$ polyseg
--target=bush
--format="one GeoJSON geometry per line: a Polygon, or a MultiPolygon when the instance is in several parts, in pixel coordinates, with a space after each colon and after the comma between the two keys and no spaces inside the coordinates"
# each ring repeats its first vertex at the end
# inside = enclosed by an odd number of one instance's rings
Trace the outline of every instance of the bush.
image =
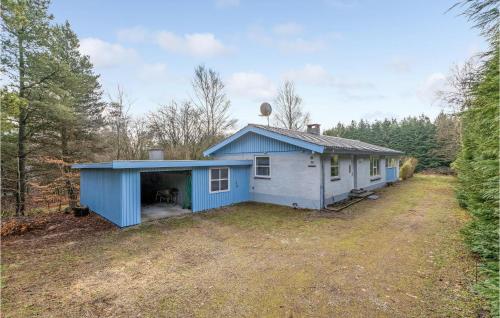
{"type": "Polygon", "coordinates": [[[418,160],[413,157],[411,157],[406,159],[400,169],[400,177],[404,180],[408,179],[408,178],[412,177],[418,164],[418,160]]]}

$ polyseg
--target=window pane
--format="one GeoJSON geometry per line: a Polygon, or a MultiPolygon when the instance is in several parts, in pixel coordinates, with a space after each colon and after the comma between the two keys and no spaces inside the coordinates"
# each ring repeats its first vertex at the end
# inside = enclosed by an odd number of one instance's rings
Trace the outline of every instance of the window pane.
{"type": "Polygon", "coordinates": [[[227,179],[228,177],[228,168],[222,168],[224,169],[220,169],[221,180],[222,179],[227,179]]]}
{"type": "Polygon", "coordinates": [[[338,177],[339,175],[339,168],[337,167],[332,167],[331,170],[331,176],[334,177],[338,177]]]}
{"type": "Polygon", "coordinates": [[[214,191],[219,191],[219,181],[211,181],[211,190],[209,191],[216,192],[214,191]]]}
{"type": "Polygon", "coordinates": [[[269,176],[270,174],[270,168],[268,167],[257,167],[256,174],[256,175],[261,176],[269,176]]]}
{"type": "Polygon", "coordinates": [[[211,169],[211,178],[212,180],[219,179],[220,169],[211,169]]]}
{"type": "Polygon", "coordinates": [[[220,190],[223,191],[228,190],[228,184],[229,184],[228,180],[221,180],[220,183],[220,190]]]}
{"type": "Polygon", "coordinates": [[[336,155],[332,157],[331,160],[331,165],[334,166],[338,166],[338,155],[336,155]]]}
{"type": "Polygon", "coordinates": [[[259,166],[269,166],[269,157],[256,157],[256,165],[259,166]]]}

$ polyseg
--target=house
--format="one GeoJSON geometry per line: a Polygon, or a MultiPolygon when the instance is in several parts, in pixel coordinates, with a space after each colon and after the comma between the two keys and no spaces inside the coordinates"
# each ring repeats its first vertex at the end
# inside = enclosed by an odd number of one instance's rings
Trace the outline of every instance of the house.
{"type": "Polygon", "coordinates": [[[307,133],[255,124],[250,124],[239,131],[205,151],[203,155],[212,160],[163,160],[117,161],[102,163],[76,164],[74,168],[81,169],[80,202],[120,227],[138,224],[152,215],[165,216],[188,212],[196,212],[246,201],[265,202],[302,208],[321,209],[332,203],[346,199],[353,189],[373,190],[399,179],[399,160],[402,152],[350,139],[321,135],[319,124],[308,125],[307,133]],[[169,190],[175,191],[173,196],[169,190]]]}

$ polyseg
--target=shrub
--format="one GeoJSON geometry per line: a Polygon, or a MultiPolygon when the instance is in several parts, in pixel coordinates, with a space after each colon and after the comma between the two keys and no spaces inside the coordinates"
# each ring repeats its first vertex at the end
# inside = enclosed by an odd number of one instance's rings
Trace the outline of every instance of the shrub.
{"type": "Polygon", "coordinates": [[[406,159],[400,169],[400,177],[404,180],[405,180],[413,176],[414,173],[418,163],[418,161],[415,157],[411,157],[406,159]]]}

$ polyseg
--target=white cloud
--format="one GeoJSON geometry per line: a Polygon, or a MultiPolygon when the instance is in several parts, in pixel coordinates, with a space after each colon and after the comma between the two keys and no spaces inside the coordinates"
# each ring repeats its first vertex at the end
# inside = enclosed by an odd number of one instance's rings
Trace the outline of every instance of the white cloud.
{"type": "Polygon", "coordinates": [[[141,43],[147,41],[149,38],[149,31],[145,28],[141,26],[134,26],[136,27],[122,29],[117,31],[117,36],[120,41],[136,43],[141,43]]]}
{"type": "Polygon", "coordinates": [[[241,3],[240,2],[239,0],[215,0],[215,3],[216,7],[220,8],[233,7],[237,6],[241,3]]]}
{"type": "Polygon", "coordinates": [[[162,31],[157,33],[156,37],[156,41],[161,47],[167,51],[176,53],[185,54],[198,57],[211,57],[223,55],[229,52],[229,48],[225,47],[212,33],[199,33],[187,34],[183,36],[179,36],[171,32],[162,31]]]}
{"type": "Polygon", "coordinates": [[[388,69],[394,72],[399,73],[408,73],[411,71],[412,63],[407,59],[400,57],[393,57],[386,65],[388,69]]]}
{"type": "Polygon", "coordinates": [[[289,36],[298,35],[302,33],[303,29],[302,25],[292,22],[288,22],[290,23],[285,23],[276,25],[273,27],[273,31],[276,35],[283,36],[289,36]]]}
{"type": "Polygon", "coordinates": [[[381,111],[378,110],[373,112],[367,113],[361,115],[362,118],[369,121],[382,120],[387,119],[398,118],[396,114],[391,112],[387,112],[381,111]]]}
{"type": "Polygon", "coordinates": [[[480,44],[476,43],[470,43],[472,44],[468,45],[467,52],[467,56],[470,56],[477,57],[480,53],[485,51],[485,47],[484,49],[480,44]]]}
{"type": "Polygon", "coordinates": [[[227,82],[227,86],[229,93],[244,97],[249,98],[256,101],[261,101],[273,99],[276,94],[276,87],[272,81],[262,74],[254,72],[239,72],[231,75],[227,82]]]}
{"type": "Polygon", "coordinates": [[[303,68],[297,69],[293,69],[288,71],[283,74],[283,78],[289,80],[300,82],[303,82],[307,84],[318,85],[328,85],[333,84],[334,80],[333,76],[322,66],[320,65],[306,64],[303,68]]]}
{"type": "Polygon", "coordinates": [[[80,41],[80,52],[85,55],[88,55],[95,67],[111,67],[126,63],[136,62],[138,59],[137,53],[134,49],[126,48],[119,44],[110,43],[97,38],[85,38],[80,41]]]}
{"type": "Polygon", "coordinates": [[[354,94],[348,92],[342,95],[345,100],[352,101],[364,101],[373,102],[377,100],[382,100],[388,98],[385,95],[376,93],[372,93],[354,94]]]}
{"type": "Polygon", "coordinates": [[[321,51],[327,48],[330,42],[341,37],[340,33],[334,32],[329,32],[314,36],[315,37],[297,36],[301,33],[303,33],[303,29],[301,25],[293,23],[287,23],[274,26],[270,31],[266,31],[261,25],[254,25],[248,28],[247,33],[247,37],[254,42],[261,45],[277,49],[284,53],[313,53],[321,51]]]}
{"type": "Polygon", "coordinates": [[[151,80],[159,81],[166,80],[167,78],[167,68],[166,64],[162,63],[154,63],[150,64],[143,64],[139,70],[138,73],[139,78],[146,81],[153,81],[151,80]]]}
{"type": "Polygon", "coordinates": [[[257,43],[262,45],[271,46],[273,43],[273,38],[269,35],[266,32],[263,27],[256,25],[252,25],[254,26],[249,27],[247,33],[248,38],[253,41],[257,43]]]}
{"type": "Polygon", "coordinates": [[[303,67],[298,69],[292,69],[284,73],[282,77],[285,79],[317,86],[331,86],[344,91],[350,91],[372,89],[374,84],[364,81],[360,81],[343,78],[338,78],[334,76],[323,67],[324,66],[313,64],[307,64],[303,67]]]}
{"type": "Polygon", "coordinates": [[[437,97],[436,95],[439,91],[444,89],[446,84],[446,76],[442,73],[436,72],[429,75],[420,86],[417,90],[417,97],[421,99],[422,101],[430,103],[435,102],[437,97]]]}
{"type": "Polygon", "coordinates": [[[326,42],[322,39],[317,39],[309,40],[301,38],[297,38],[292,40],[283,40],[278,42],[278,47],[279,45],[280,50],[286,53],[313,53],[318,52],[322,50],[326,47],[326,42]]]}

